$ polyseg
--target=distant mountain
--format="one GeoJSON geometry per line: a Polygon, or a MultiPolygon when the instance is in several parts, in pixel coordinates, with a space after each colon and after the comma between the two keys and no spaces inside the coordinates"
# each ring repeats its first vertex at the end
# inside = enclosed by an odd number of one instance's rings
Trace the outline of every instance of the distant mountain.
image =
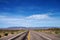
{"type": "Polygon", "coordinates": [[[20,26],[22,27],[12,27],[4,28],[0,28],[0,30],[22,30],[20,29],[26,30],[31,29],[29,30],[38,29],[43,29],[54,28],[60,28],[60,27],[24,27],[20,26]]]}
{"type": "Polygon", "coordinates": [[[26,29],[26,27],[10,27],[6,28],[0,28],[0,30],[17,30],[26,29]]]}

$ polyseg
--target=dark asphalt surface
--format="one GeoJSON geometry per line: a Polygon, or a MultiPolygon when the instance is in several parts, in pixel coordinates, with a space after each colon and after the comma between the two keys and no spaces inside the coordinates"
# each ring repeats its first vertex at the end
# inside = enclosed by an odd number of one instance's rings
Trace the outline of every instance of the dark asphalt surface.
{"type": "Polygon", "coordinates": [[[4,36],[6,37],[0,38],[0,40],[26,40],[28,39],[26,37],[27,33],[27,32],[24,32],[20,33],[16,35],[4,36]],[[17,38],[17,36],[18,36],[18,37],[17,38]],[[26,39],[25,39],[25,38],[26,38],[26,39]]]}
{"type": "Polygon", "coordinates": [[[28,32],[24,32],[26,33],[23,33],[20,35],[10,40],[27,40],[27,36],[28,32]]]}

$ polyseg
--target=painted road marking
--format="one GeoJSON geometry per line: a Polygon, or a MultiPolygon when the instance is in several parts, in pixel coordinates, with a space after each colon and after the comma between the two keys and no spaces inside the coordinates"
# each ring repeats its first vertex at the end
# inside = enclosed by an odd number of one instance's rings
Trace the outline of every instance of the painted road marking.
{"type": "Polygon", "coordinates": [[[27,37],[28,39],[29,40],[30,40],[30,32],[29,32],[27,37]]]}
{"type": "Polygon", "coordinates": [[[38,34],[44,38],[46,38],[48,40],[53,40],[51,39],[50,38],[43,35],[44,34],[38,34]]]}

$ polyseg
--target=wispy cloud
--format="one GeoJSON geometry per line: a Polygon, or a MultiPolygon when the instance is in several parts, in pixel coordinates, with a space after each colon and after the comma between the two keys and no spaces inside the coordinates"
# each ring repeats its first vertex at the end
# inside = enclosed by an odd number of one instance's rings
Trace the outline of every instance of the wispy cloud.
{"type": "Polygon", "coordinates": [[[49,19],[50,18],[48,14],[40,14],[36,15],[32,15],[27,17],[27,18],[32,19],[49,19]]]}
{"type": "Polygon", "coordinates": [[[15,18],[17,17],[4,16],[0,15],[0,23],[1,25],[5,27],[8,26],[8,27],[13,26],[21,26],[30,27],[34,27],[38,26],[36,27],[43,26],[60,26],[59,23],[60,23],[58,19],[50,17],[48,14],[35,14],[37,15],[32,15],[24,17],[22,16],[23,17],[19,17],[15,18]],[[58,20],[58,21],[57,22],[57,20],[58,20]],[[3,24],[1,24],[1,23],[2,23],[3,24]]]}

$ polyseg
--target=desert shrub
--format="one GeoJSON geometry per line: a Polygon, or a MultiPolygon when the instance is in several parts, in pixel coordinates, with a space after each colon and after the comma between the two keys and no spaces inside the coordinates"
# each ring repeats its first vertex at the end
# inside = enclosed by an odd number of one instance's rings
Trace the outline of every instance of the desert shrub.
{"type": "Polygon", "coordinates": [[[6,36],[8,36],[8,33],[3,34],[6,36]]]}
{"type": "Polygon", "coordinates": [[[11,32],[11,34],[14,34],[14,32],[11,32]]]}
{"type": "Polygon", "coordinates": [[[58,34],[60,32],[56,31],[55,30],[55,34],[58,34]]]}
{"type": "Polygon", "coordinates": [[[2,37],[0,34],[0,39],[2,37]]]}

